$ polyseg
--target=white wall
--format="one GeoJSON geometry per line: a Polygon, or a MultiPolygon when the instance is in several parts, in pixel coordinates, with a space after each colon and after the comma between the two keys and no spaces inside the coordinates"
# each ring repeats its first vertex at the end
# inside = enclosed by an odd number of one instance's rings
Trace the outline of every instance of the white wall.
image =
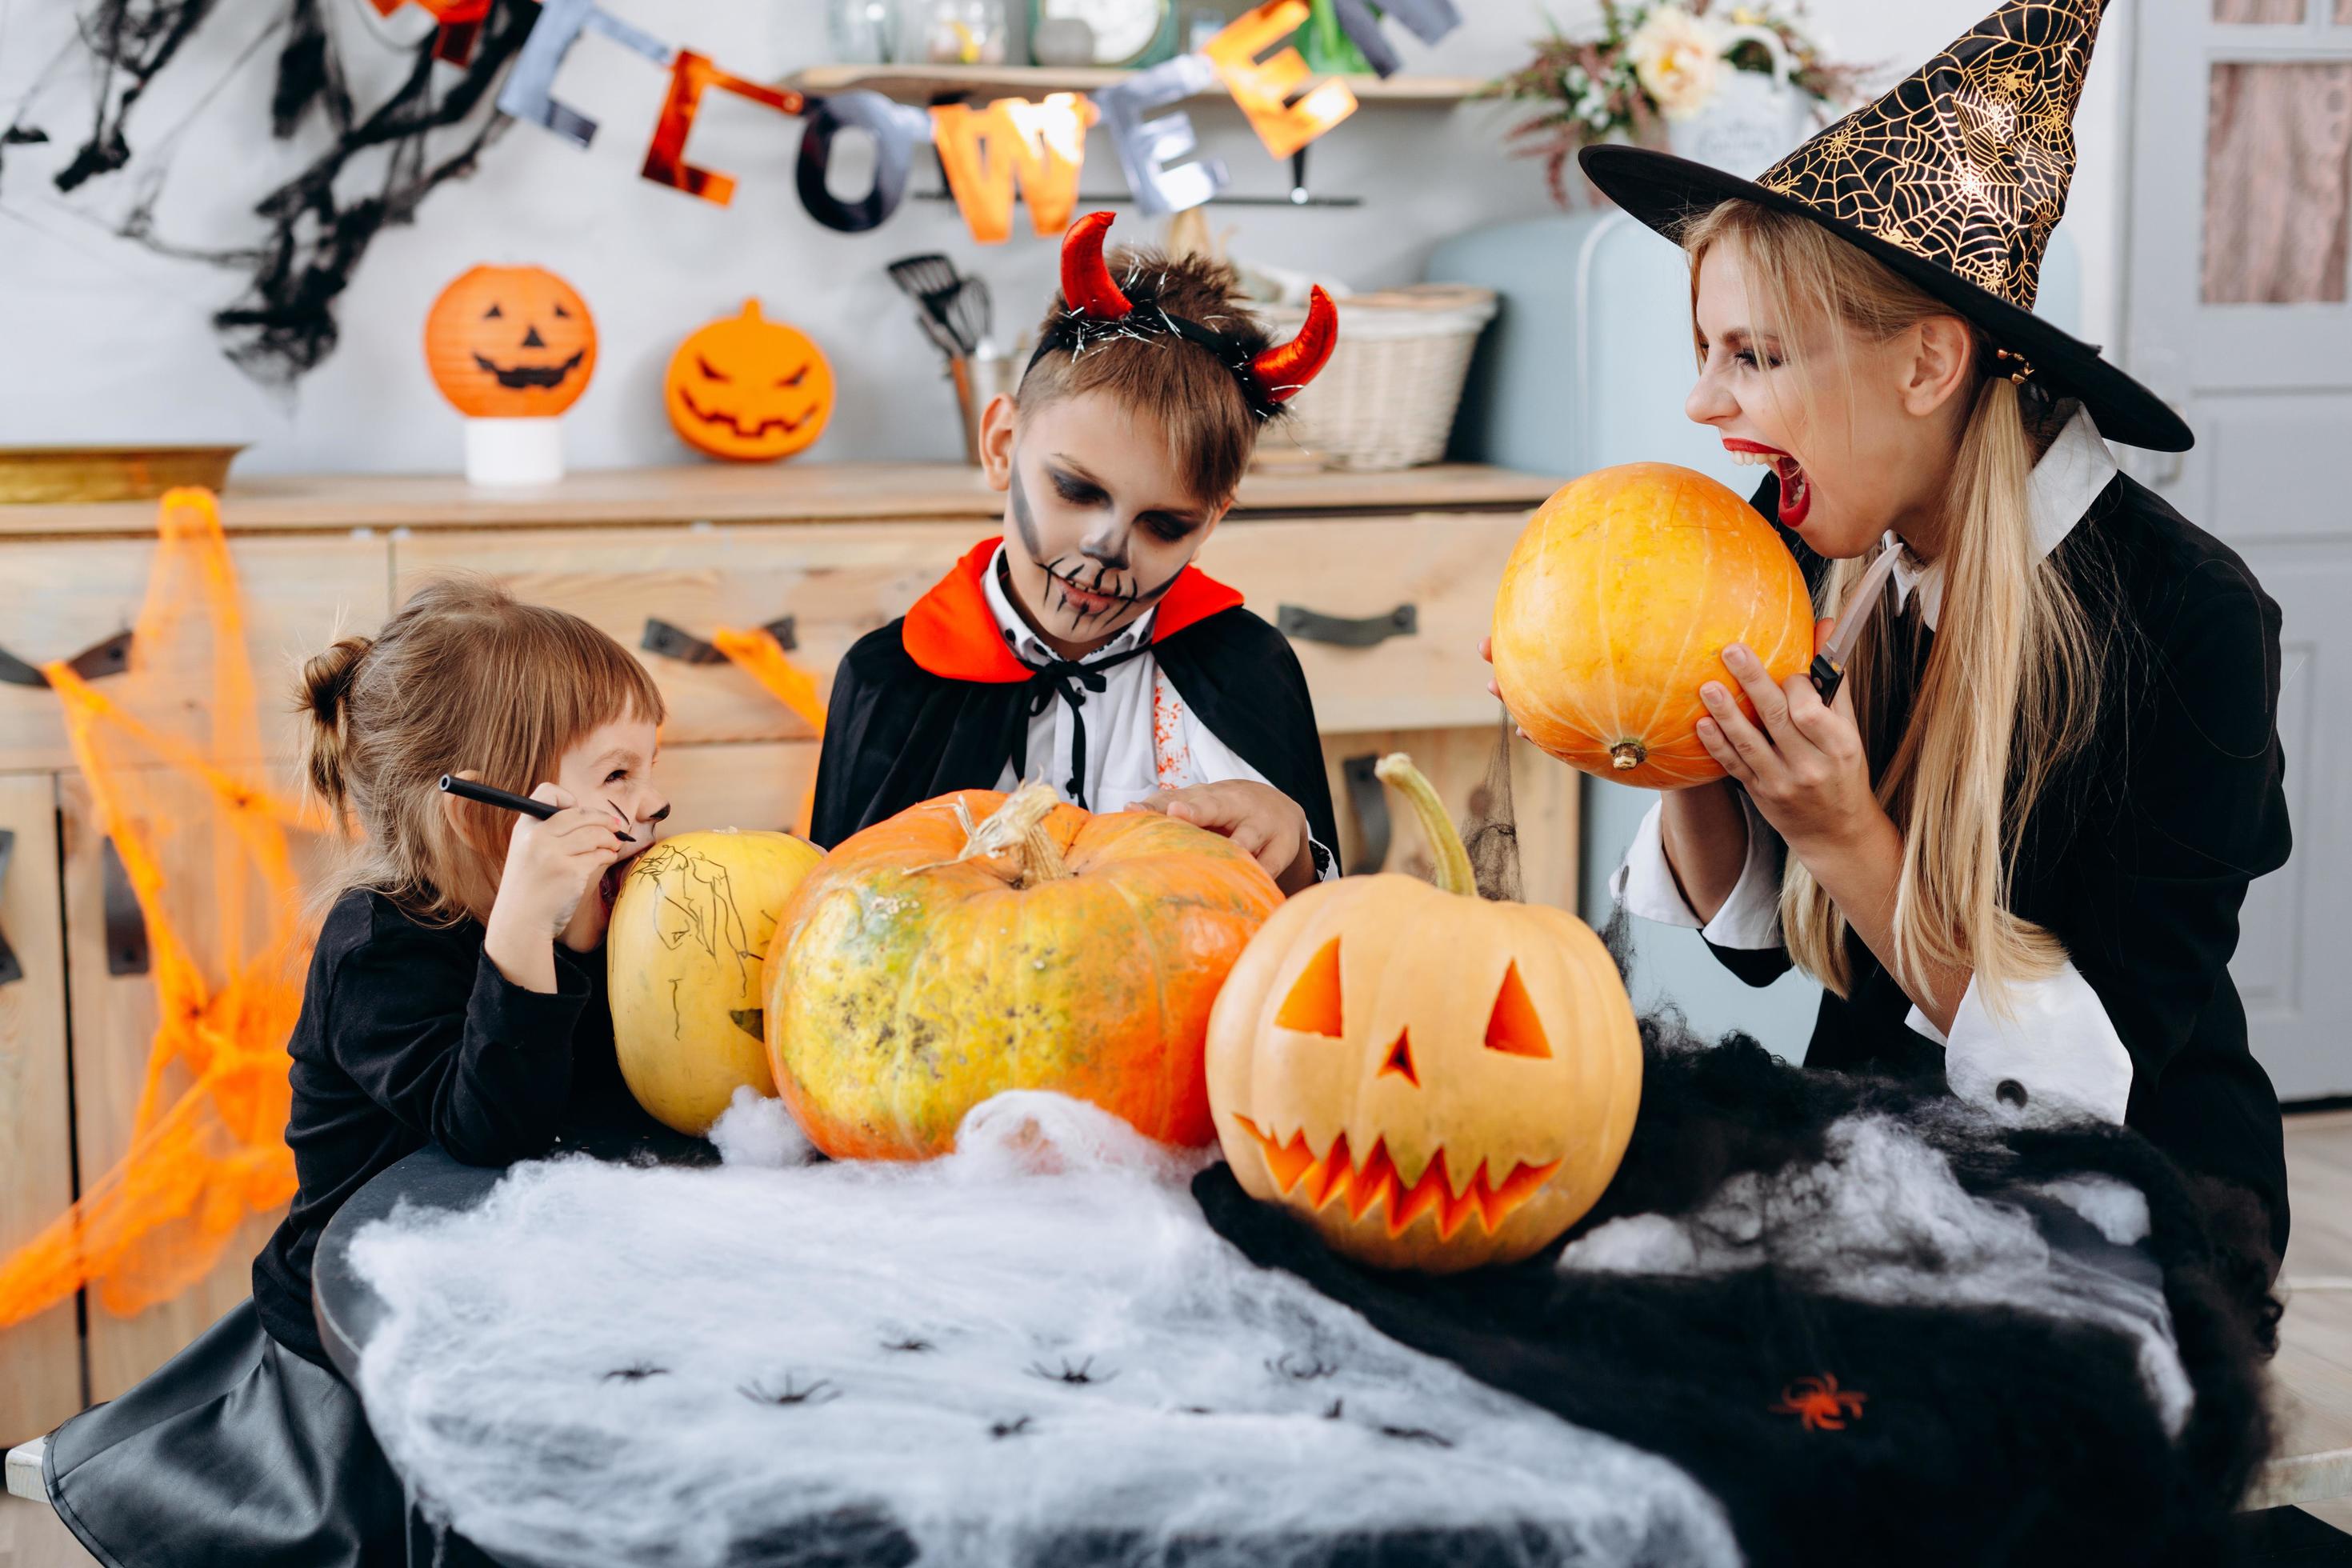
{"type": "MultiPolygon", "coordinates": [[[[511,127],[474,177],[436,191],[415,225],[380,237],[342,303],[342,346],[286,401],[266,393],[222,358],[207,318],[236,293],[236,275],[156,256],[108,232],[132,192],[121,176],[59,200],[47,180],[88,127],[82,85],[59,83],[32,118],[58,138],[51,146],[5,149],[0,200],[0,442],[243,440],[253,444],[239,470],[448,469],[457,462],[457,424],[425,379],[417,343],[425,308],[446,280],[477,260],[543,262],[569,277],[593,305],[604,347],[594,384],[566,423],[574,467],[682,460],[659,408],[658,379],[671,347],[688,329],[754,295],[814,334],[835,362],[842,402],[815,458],[950,458],[959,452],[951,395],[882,264],[908,252],[940,248],[988,279],[1007,318],[1034,318],[1051,286],[1053,248],[1023,232],[1008,247],[975,247],[948,204],[910,201],[878,232],[842,237],[806,218],[791,184],[798,125],[718,94],[703,110],[690,156],[740,178],[734,205],[722,209],[640,180],[635,173],[665,79],[641,60],[592,39],[577,47],[559,90],[604,126],[586,153],[530,126],[511,127]]],[[[1538,165],[1506,156],[1498,139],[1517,111],[1504,104],[1452,109],[1368,106],[1313,150],[1312,186],[1366,198],[1360,209],[1212,208],[1212,222],[1251,257],[1373,285],[1412,279],[1438,237],[1545,209],[1538,165]]],[[[278,8],[224,5],[131,119],[134,148],[173,148],[157,232],[181,245],[236,244],[251,232],[241,214],[311,149],[271,143],[264,125],[273,39],[202,110],[192,113],[278,8]]],[[[615,11],[748,77],[772,77],[823,57],[822,5],[811,0],[605,0],[615,11]]],[[[2126,0],[2116,0],[2080,122],[2082,164],[2068,220],[2085,261],[2085,321],[2095,339],[2111,340],[2126,0]]],[[[1841,56],[1906,70],[1974,19],[1990,0],[1814,0],[1811,15],[1841,56]]],[[[1523,0],[1465,0],[1465,24],[1434,51],[1402,37],[1409,69],[1486,75],[1508,68],[1544,24],[1523,0]]],[[[78,0],[15,0],[0,34],[0,104],[16,103],[68,37],[78,0]]],[[[1241,191],[1283,190],[1287,171],[1266,156],[1228,103],[1192,107],[1208,150],[1227,159],[1241,191]]],[[[328,6],[372,92],[400,59],[369,35],[413,36],[415,10],[382,24],[361,0],[328,6]]],[[[1085,190],[1119,189],[1118,167],[1097,135],[1085,190]]],[[[1573,2],[1554,8],[1572,26],[1585,16],[1573,2]]]]}

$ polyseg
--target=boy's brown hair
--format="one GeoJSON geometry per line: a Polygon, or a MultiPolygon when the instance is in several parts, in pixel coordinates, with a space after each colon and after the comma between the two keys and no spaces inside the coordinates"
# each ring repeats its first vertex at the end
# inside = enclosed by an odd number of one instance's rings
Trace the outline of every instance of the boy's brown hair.
{"type": "Polygon", "coordinates": [[[563,754],[604,724],[632,718],[659,724],[666,715],[662,696],[643,667],[614,640],[577,616],[521,602],[488,580],[453,574],[426,582],[373,637],[348,637],[306,664],[297,693],[297,711],[309,717],[303,759],[308,784],[342,823],[357,825],[365,837],[321,897],[326,903],[356,888],[376,890],[418,918],[449,924],[467,915],[486,920],[516,817],[506,810],[458,801],[456,833],[437,782],[442,774],[474,771],[484,783],[521,795],[553,778],[563,754]]]}
{"type": "MultiPolygon", "coordinates": [[[[1026,414],[1065,398],[1099,392],[1164,431],[1171,457],[1181,470],[1192,476],[1200,500],[1218,505],[1234,496],[1255,451],[1262,424],[1229,369],[1215,355],[1175,334],[1150,331],[1098,335],[1074,357],[1068,350],[1048,350],[1028,368],[1014,396],[1017,409],[1026,414]]],[[[1195,321],[1239,340],[1253,356],[1269,345],[1271,334],[1242,304],[1236,273],[1229,264],[1196,256],[1171,258],[1156,251],[1121,248],[1106,258],[1115,277],[1151,299],[1151,308],[1195,321]]],[[[1065,316],[1068,305],[1058,290],[1038,330],[1042,338],[1065,316]]]]}

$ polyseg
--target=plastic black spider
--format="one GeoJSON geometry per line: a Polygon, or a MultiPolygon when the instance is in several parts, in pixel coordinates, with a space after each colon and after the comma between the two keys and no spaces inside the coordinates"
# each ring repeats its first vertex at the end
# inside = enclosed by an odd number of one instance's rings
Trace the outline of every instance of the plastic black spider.
{"type": "Polygon", "coordinates": [[[1050,1370],[1040,1363],[1033,1363],[1027,1370],[1033,1375],[1044,1379],[1076,1385],[1100,1384],[1113,1380],[1118,1375],[1115,1371],[1095,1375],[1091,1370],[1093,1358],[1089,1357],[1074,1366],[1065,1358],[1058,1370],[1050,1370]]]}
{"type": "Polygon", "coordinates": [[[653,1377],[669,1375],[669,1369],[644,1362],[640,1362],[628,1366],[609,1371],[604,1374],[603,1381],[621,1381],[634,1384],[653,1377]]]}
{"type": "Polygon", "coordinates": [[[754,1382],[739,1385],[739,1393],[756,1403],[782,1406],[825,1404],[840,1396],[840,1390],[827,1380],[818,1379],[803,1388],[796,1386],[793,1379],[788,1375],[781,1390],[772,1389],[761,1383],[754,1382]]]}

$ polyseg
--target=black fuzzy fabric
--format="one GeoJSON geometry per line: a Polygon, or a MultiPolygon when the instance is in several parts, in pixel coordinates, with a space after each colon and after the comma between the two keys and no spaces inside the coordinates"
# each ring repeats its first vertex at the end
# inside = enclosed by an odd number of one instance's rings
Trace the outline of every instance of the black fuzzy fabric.
{"type": "Polygon", "coordinates": [[[2230,1559],[2230,1512],[2270,1441],[2260,1390],[2276,1318],[2262,1225],[2234,1209],[2244,1194],[2196,1186],[2139,1135],[2108,1125],[2006,1129],[1952,1114],[1950,1100],[1919,1085],[1790,1068],[1743,1036],[1697,1046],[1671,1017],[1645,1022],[1643,1100],[1632,1143],[1613,1184],[1569,1240],[1623,1215],[1693,1214],[1734,1177],[1822,1162],[1835,1121],[1857,1112],[1892,1116],[1946,1156],[1969,1195],[2026,1206],[2047,1233],[2073,1222],[2098,1246],[2089,1226],[2058,1205],[2037,1209],[2023,1189],[2061,1177],[2112,1175],[2147,1194],[2152,1232],[2138,1250],[2160,1268],[2174,1334],[2196,1401],[2184,1432],[2170,1439],[2137,1372],[2137,1342],[2114,1328],[1997,1307],[1883,1305],[1826,1295],[1768,1264],[1705,1279],[1559,1271],[1553,1251],[1517,1268],[1438,1279],[1371,1272],[1335,1257],[1289,1212],[1249,1200],[1223,1164],[1197,1178],[1194,1191],[1211,1223],[1259,1264],[1288,1269],[1403,1342],[1454,1362],[1482,1381],[1679,1463],[1719,1498],[1753,1563],[2211,1563],[2230,1559]],[[1827,1373],[1868,1402],[1841,1430],[1815,1430],[1777,1405],[1798,1379],[1827,1373]]]}
{"type": "MultiPolygon", "coordinates": [[[[134,145],[128,129],[133,107],[205,26],[249,26],[257,8],[206,0],[101,0],[83,18],[77,43],[36,80],[25,101],[41,98],[51,79],[85,74],[90,82],[90,127],[78,150],[51,177],[61,195],[117,174],[131,174],[135,191],[112,229],[154,252],[244,274],[242,292],[212,319],[227,357],[264,385],[283,393],[331,355],[340,338],[337,306],[366,253],[385,227],[411,223],[434,189],[472,174],[484,152],[511,122],[494,107],[498,87],[539,14],[535,0],[499,0],[461,68],[435,65],[437,37],[416,45],[397,87],[372,107],[356,103],[320,0],[280,0],[279,15],[231,65],[224,88],[254,51],[275,40],[278,52],[267,107],[231,102],[222,113],[266,112],[271,133],[281,142],[316,132],[324,142],[304,168],[253,204],[257,232],[247,244],[204,248],[173,242],[159,230],[155,216],[172,178],[174,151],[187,121],[134,145]]],[[[51,142],[49,129],[26,121],[23,110],[0,136],[0,148],[51,142]]]]}

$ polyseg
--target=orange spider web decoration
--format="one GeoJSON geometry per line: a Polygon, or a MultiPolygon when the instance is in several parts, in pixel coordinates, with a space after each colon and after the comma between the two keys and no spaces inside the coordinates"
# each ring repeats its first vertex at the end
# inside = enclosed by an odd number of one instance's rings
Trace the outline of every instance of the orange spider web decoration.
{"type": "Polygon", "coordinates": [[[289,830],[326,828],[324,817],[269,791],[236,579],[212,494],[183,488],[161,500],[158,550],[132,637],[132,667],[114,694],[88,683],[61,663],[46,667],[101,831],[112,839],[146,924],[159,1014],[126,1154],[66,1212],[0,1264],[0,1328],[23,1321],[92,1284],[109,1312],[127,1316],[173,1297],[207,1273],[247,1216],[287,1202],[297,1189],[292,1156],[283,1140],[290,1099],[286,1046],[301,1003],[301,971],[311,938],[289,830]],[[154,690],[142,672],[208,671],[195,690],[154,690]]]}
{"type": "MultiPolygon", "coordinates": [[[[823,740],[828,710],[813,677],[789,658],[777,637],[764,628],[744,631],[722,626],[713,630],[711,645],[810,725],[817,740],[823,740]]],[[[813,774],[796,820],[794,831],[805,838],[813,817],[814,779],[813,774]]]]}

